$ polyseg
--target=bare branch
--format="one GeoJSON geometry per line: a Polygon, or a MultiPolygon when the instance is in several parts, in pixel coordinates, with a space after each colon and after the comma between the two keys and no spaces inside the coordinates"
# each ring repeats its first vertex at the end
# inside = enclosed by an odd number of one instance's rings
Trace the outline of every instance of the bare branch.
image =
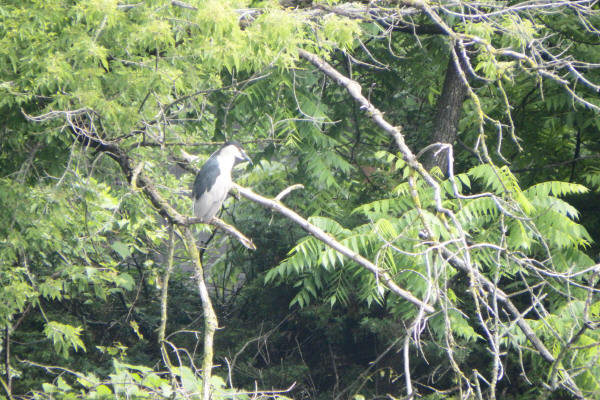
{"type": "Polygon", "coordinates": [[[301,184],[296,184],[291,186],[290,186],[282,191],[275,197],[275,201],[280,201],[292,191],[297,189],[301,189],[305,187],[301,184]]]}
{"type": "MultiPolygon", "coordinates": [[[[228,224],[222,220],[216,217],[214,217],[210,222],[210,224],[214,225],[221,229],[229,235],[235,238],[245,247],[250,250],[256,250],[256,246],[254,245],[253,241],[245,236],[240,232],[233,226],[228,224]]],[[[187,221],[192,221],[195,219],[191,219],[187,221]]]]}
{"type": "Polygon", "coordinates": [[[349,258],[376,275],[383,284],[392,292],[429,313],[433,312],[434,308],[430,305],[417,298],[413,294],[397,285],[389,274],[367,259],[339,242],[334,238],[299,215],[279,202],[266,198],[255,193],[249,189],[234,183],[233,186],[241,195],[253,201],[277,212],[299,225],[304,230],[318,239],[328,246],[349,258]]]}
{"type": "Polygon", "coordinates": [[[488,291],[496,293],[498,300],[504,304],[510,313],[517,322],[517,324],[539,353],[545,360],[551,363],[555,361],[554,357],[524,319],[518,309],[514,305],[507,294],[505,293],[492,282],[478,271],[468,267],[463,261],[456,257],[456,255],[444,248],[441,249],[442,254],[452,266],[469,274],[473,273],[478,282],[482,284],[488,291]]]}

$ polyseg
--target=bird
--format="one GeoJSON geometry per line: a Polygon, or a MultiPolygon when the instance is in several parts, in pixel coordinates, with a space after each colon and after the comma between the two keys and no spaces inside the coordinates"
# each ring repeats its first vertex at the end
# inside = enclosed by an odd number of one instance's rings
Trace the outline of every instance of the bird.
{"type": "Polygon", "coordinates": [[[232,179],[231,174],[232,170],[235,165],[244,161],[252,162],[239,143],[235,141],[227,141],[220,149],[213,153],[201,168],[195,178],[192,190],[193,206],[194,215],[203,223],[209,223],[220,209],[232,185],[232,179]]]}

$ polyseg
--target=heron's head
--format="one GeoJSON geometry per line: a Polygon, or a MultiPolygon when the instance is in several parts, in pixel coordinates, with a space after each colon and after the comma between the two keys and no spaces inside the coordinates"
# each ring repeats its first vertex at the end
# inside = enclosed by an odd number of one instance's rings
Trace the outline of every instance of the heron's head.
{"type": "Polygon", "coordinates": [[[252,161],[245,152],[238,141],[228,141],[223,145],[219,151],[219,153],[224,154],[230,157],[233,157],[235,161],[233,162],[236,164],[244,161],[248,161],[252,165],[252,161]]]}

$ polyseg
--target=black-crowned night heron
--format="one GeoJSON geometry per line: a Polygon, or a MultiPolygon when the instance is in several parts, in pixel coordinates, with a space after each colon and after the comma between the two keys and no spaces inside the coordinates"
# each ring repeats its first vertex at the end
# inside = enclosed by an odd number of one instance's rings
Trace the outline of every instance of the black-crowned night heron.
{"type": "Polygon", "coordinates": [[[212,154],[200,170],[195,179],[192,192],[194,215],[199,218],[201,222],[206,223],[210,222],[220,209],[232,185],[231,171],[236,164],[245,161],[251,161],[238,142],[232,141],[224,144],[219,150],[212,154]]]}

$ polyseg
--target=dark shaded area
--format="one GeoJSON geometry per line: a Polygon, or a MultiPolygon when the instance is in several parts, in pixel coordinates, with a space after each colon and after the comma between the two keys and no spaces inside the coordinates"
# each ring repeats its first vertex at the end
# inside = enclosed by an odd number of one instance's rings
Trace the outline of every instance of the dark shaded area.
{"type": "MultiPolygon", "coordinates": [[[[460,59],[461,69],[458,68],[457,62],[451,54],[448,62],[441,94],[437,102],[435,115],[432,130],[432,134],[430,140],[431,144],[437,143],[454,145],[458,136],[458,129],[463,103],[467,94],[467,87],[464,82],[467,76],[464,66],[464,62],[460,59]]],[[[448,150],[442,150],[438,145],[430,149],[424,157],[423,162],[424,167],[429,170],[435,166],[439,167],[445,175],[448,169],[448,150]]]]}

